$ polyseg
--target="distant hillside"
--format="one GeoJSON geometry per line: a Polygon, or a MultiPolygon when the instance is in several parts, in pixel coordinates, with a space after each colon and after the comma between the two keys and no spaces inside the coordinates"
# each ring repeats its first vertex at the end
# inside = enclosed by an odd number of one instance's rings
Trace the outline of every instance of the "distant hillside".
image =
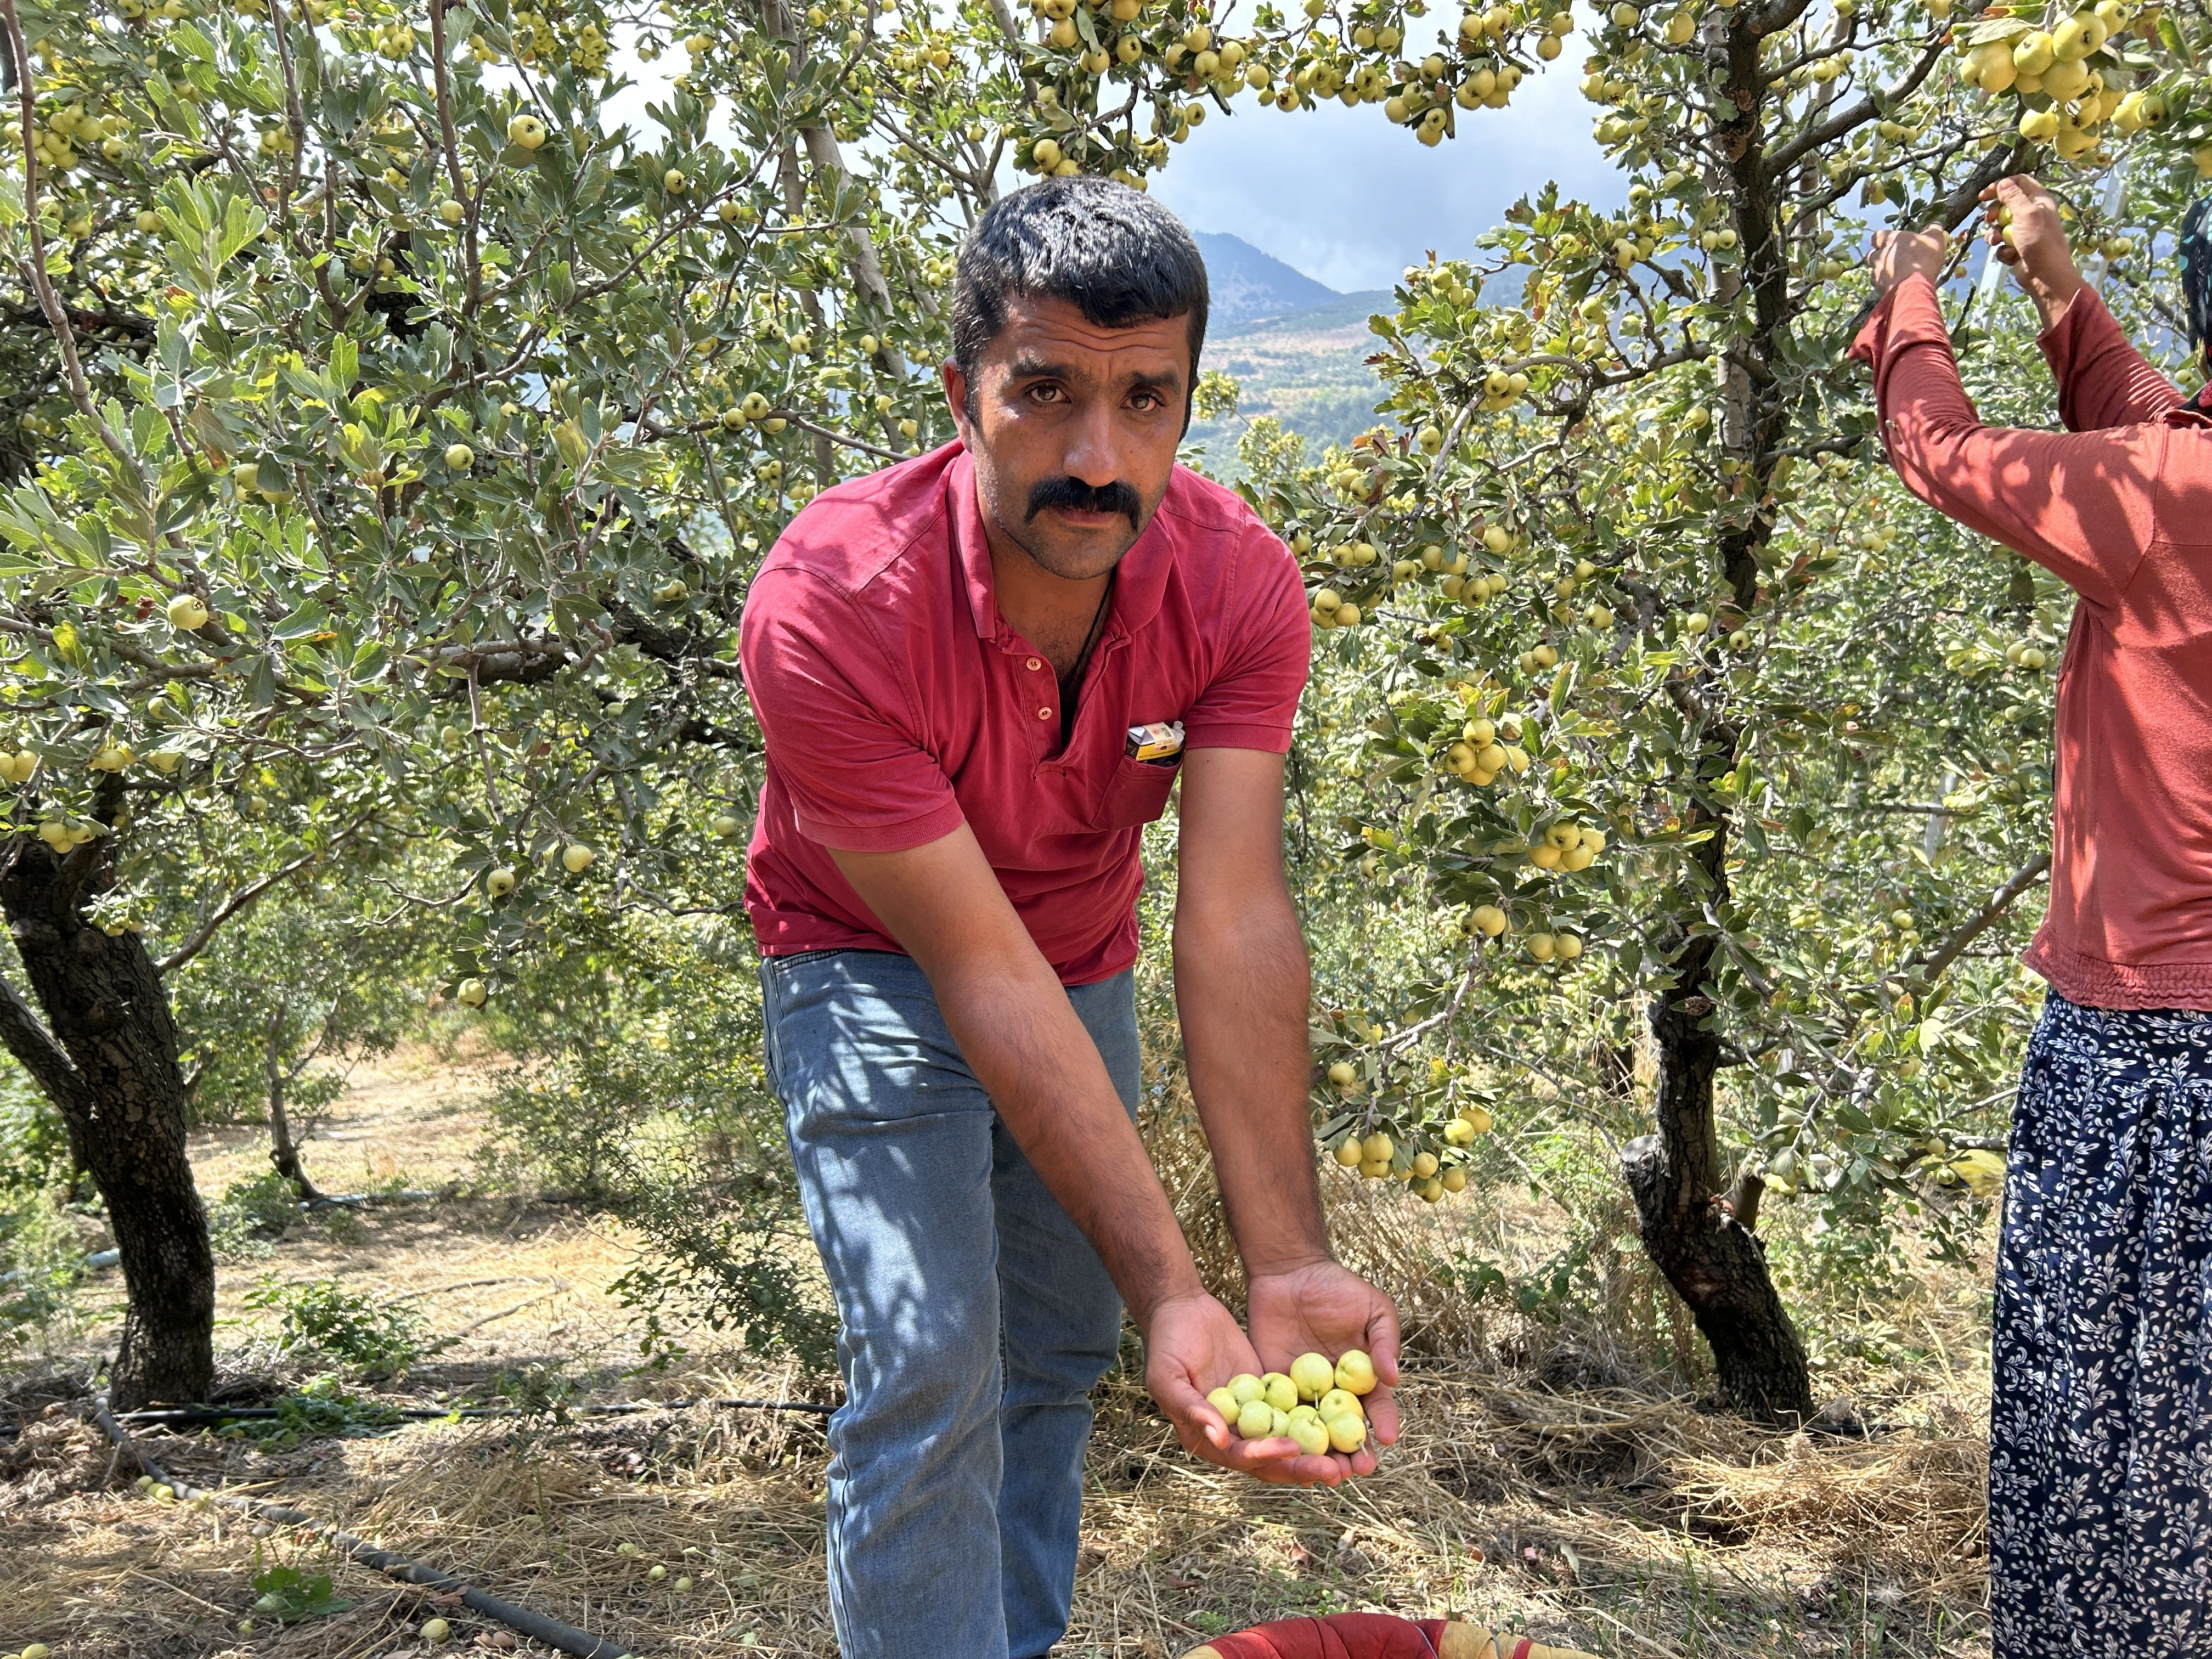
{"type": "Polygon", "coordinates": [[[1335,291],[1231,234],[1201,232],[1194,234],[1206,266],[1211,295],[1211,326],[1225,331],[1318,306],[1337,297],[1335,291]]]}
{"type": "Polygon", "coordinates": [[[1237,380],[1241,392],[1237,418],[1194,424],[1185,442],[1200,448],[1204,469],[1217,477],[1237,477],[1237,445],[1249,420],[1268,415],[1304,438],[1308,459],[1316,460],[1330,444],[1343,444],[1378,422],[1374,410],[1382,390],[1365,360],[1382,345],[1366,326],[1370,313],[1392,307],[1387,290],[1339,295],[1322,289],[1326,299],[1302,309],[1240,326],[1209,327],[1201,367],[1225,373],[1237,380]]]}

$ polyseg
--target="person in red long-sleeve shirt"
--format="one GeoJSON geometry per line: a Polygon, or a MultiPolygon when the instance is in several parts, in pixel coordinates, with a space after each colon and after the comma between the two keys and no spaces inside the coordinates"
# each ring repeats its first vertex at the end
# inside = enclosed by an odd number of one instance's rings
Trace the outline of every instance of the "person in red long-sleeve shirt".
{"type": "MultiPolygon", "coordinates": [[[[2212,422],[2136,349],[2075,267],[2055,200],[2033,179],[2015,176],[1993,187],[1989,203],[2011,210],[2010,245],[1999,249],[2042,315],[2040,345],[2057,381],[2064,433],[1986,428],[1962,386],[1935,286],[1948,252],[1941,230],[1878,235],[1871,260],[1881,300],[1851,350],[1873,368],[1884,444],[1903,482],[1929,504],[2051,571],[2078,595],[2057,690],[2051,894],[2047,915],[2024,960],[2051,988],[2026,1057],[2012,1128],[1994,1307],[1989,1503],[1995,1659],[2091,1655],[2200,1659],[2212,1652],[2212,422]]],[[[2183,228],[2184,284],[2198,346],[2212,306],[2212,257],[2199,204],[2183,228]]]]}

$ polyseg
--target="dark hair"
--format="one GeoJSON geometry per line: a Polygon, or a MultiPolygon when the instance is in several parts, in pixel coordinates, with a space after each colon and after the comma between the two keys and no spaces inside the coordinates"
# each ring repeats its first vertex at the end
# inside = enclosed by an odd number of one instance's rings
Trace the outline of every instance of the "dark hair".
{"type": "Polygon", "coordinates": [[[1008,295],[1058,300],[1073,304],[1094,326],[1121,329],[1146,320],[1187,315],[1193,392],[1208,313],[1209,292],[1204,262],[1191,234],[1175,216],[1143,192],[1104,177],[1079,174],[1045,179],[1001,198],[972,227],[959,252],[951,318],[954,360],[972,386],[977,363],[1006,321],[1008,295]]]}

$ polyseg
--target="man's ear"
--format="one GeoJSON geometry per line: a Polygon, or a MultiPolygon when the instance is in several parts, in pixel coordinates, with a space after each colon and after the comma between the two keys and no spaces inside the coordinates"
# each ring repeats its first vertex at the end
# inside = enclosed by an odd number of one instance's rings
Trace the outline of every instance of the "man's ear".
{"type": "Polygon", "coordinates": [[[972,450],[974,447],[970,432],[973,392],[969,379],[957,362],[948,359],[942,363],[940,373],[945,395],[963,445],[972,450]]]}

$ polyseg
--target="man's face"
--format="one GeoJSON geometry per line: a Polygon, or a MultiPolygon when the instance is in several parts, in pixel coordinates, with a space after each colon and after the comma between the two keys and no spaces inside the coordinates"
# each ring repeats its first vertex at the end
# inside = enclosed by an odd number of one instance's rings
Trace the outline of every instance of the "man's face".
{"type": "Polygon", "coordinates": [[[1109,329],[1089,323],[1078,307],[1063,301],[1012,297],[1006,322],[977,364],[974,386],[953,362],[944,365],[944,385],[962,440],[974,458],[985,520],[1052,574],[1073,580],[1092,579],[1113,568],[1147,525],[1166,492],[1182,431],[1192,368],[1186,316],[1109,329]]]}

